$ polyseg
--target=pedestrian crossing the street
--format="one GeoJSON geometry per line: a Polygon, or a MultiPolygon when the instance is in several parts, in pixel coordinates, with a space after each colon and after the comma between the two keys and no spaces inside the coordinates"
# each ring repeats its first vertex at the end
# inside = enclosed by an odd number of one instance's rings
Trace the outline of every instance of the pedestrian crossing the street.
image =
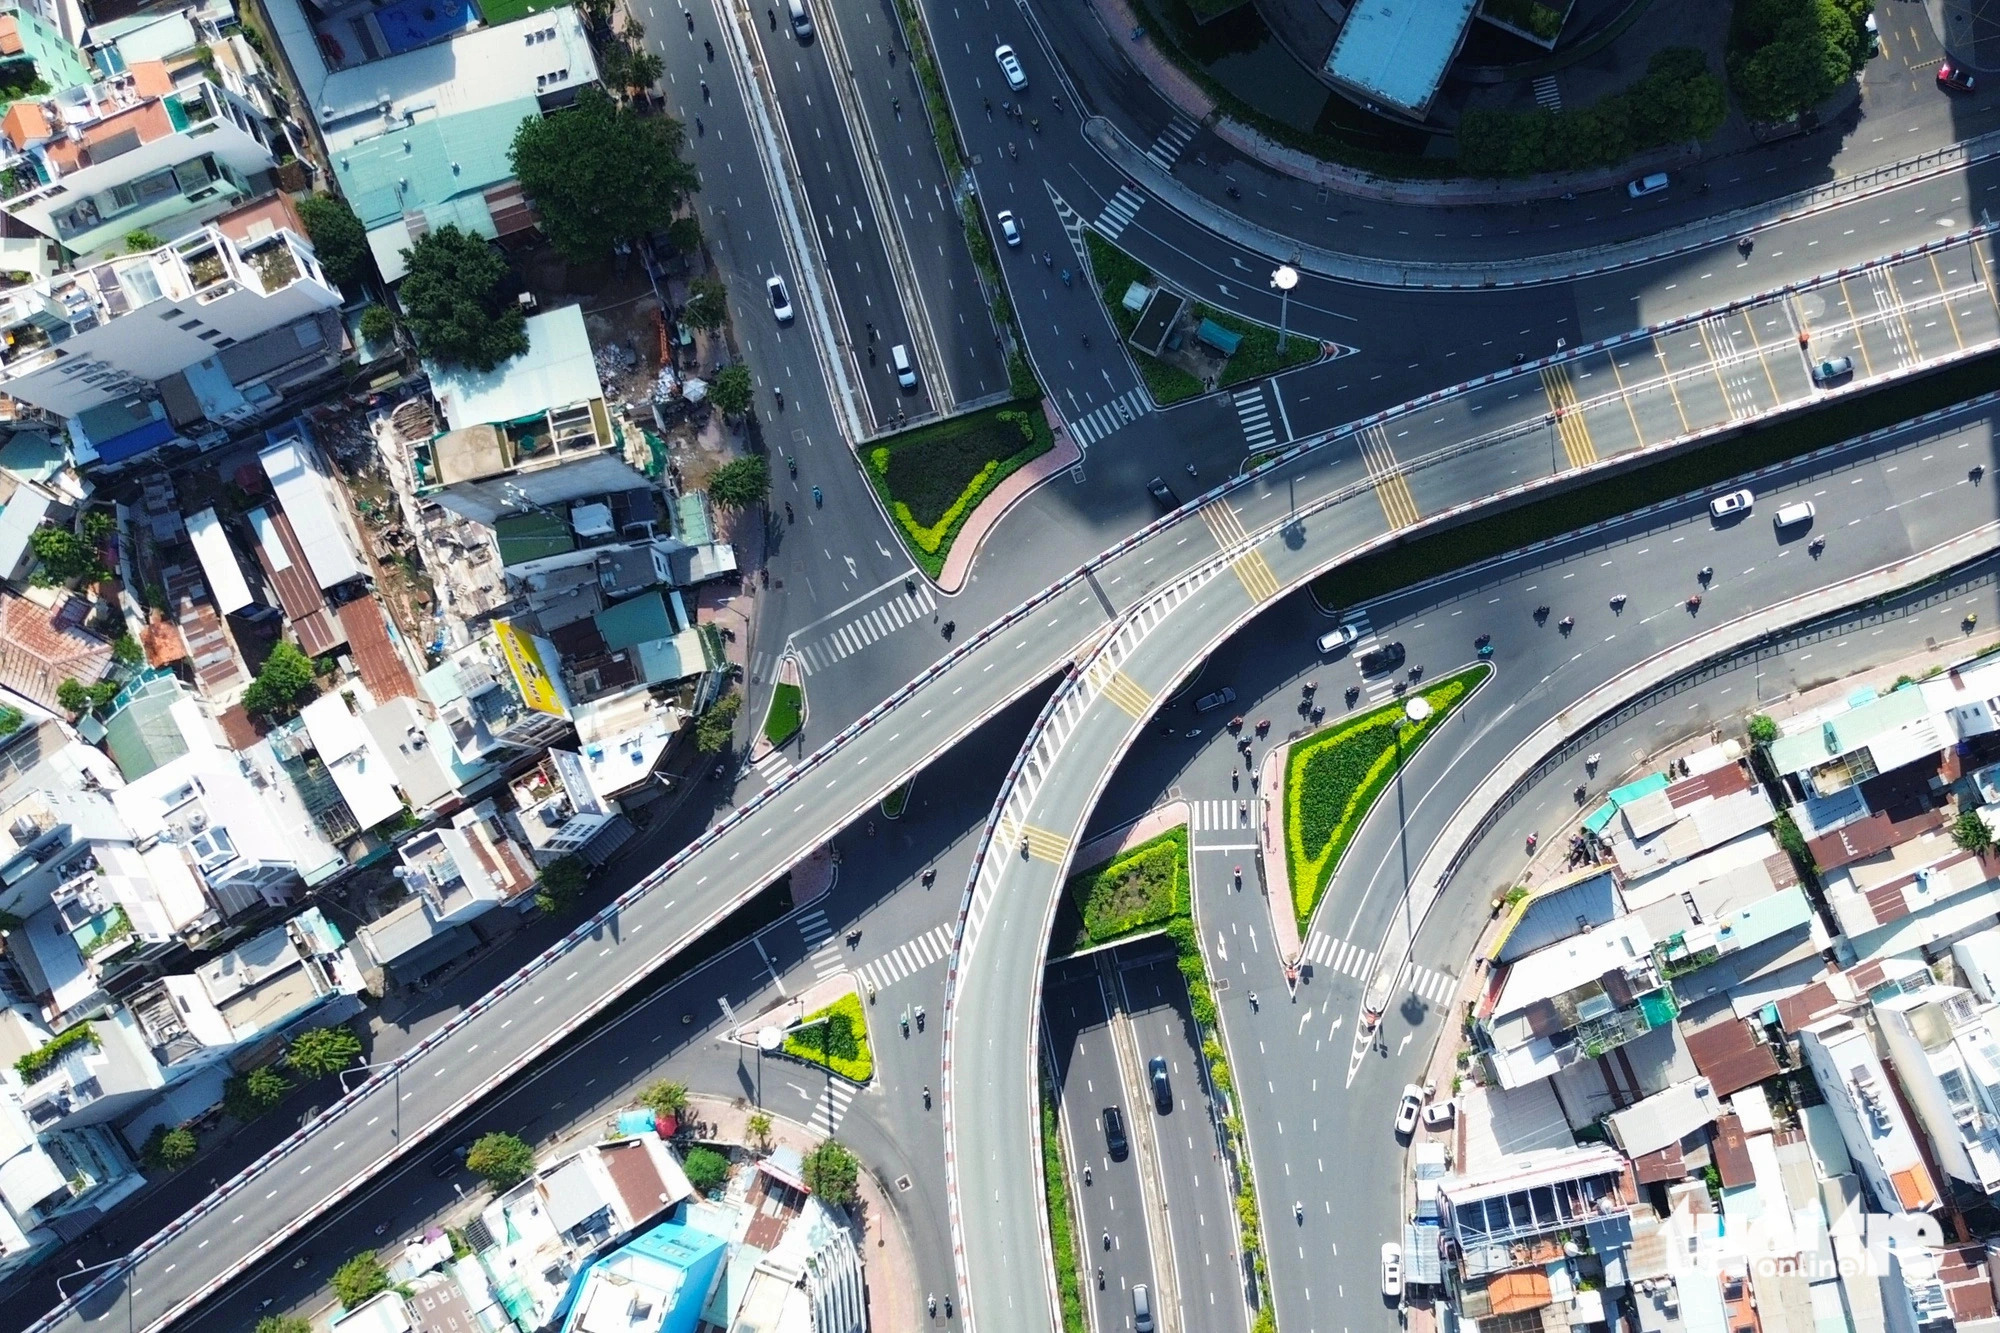
{"type": "Polygon", "coordinates": [[[1176,117],[1156,138],[1147,151],[1147,156],[1164,170],[1170,171],[1178,157],[1197,132],[1197,126],[1176,117]]]}
{"type": "Polygon", "coordinates": [[[1552,75],[1544,75],[1533,80],[1533,89],[1536,102],[1541,107],[1550,111],[1561,111],[1562,103],[1557,79],[1552,75]]]}
{"type": "Polygon", "coordinates": [[[1375,953],[1352,943],[1344,943],[1319,933],[1308,940],[1304,953],[1305,960],[1317,966],[1323,966],[1351,977],[1364,978],[1375,957],[1375,953]]]}
{"type": "Polygon", "coordinates": [[[933,614],[939,605],[929,584],[919,583],[914,593],[907,593],[899,586],[879,604],[858,613],[850,620],[831,629],[815,630],[811,639],[792,645],[802,672],[808,677],[861,650],[901,628],[933,614]]]}
{"type": "Polygon", "coordinates": [[[1135,387],[1070,424],[1069,430],[1072,438],[1079,447],[1087,447],[1093,442],[1106,436],[1148,412],[1151,404],[1141,389],[1135,387]]]}
{"type": "Polygon", "coordinates": [[[1239,831],[1247,833],[1256,828],[1262,816],[1262,798],[1223,800],[1198,800],[1190,802],[1193,829],[1198,832],[1225,831],[1239,831]]]}
{"type": "Polygon", "coordinates": [[[1406,963],[1397,987],[1398,992],[1405,990],[1431,1005],[1439,1005],[1448,1001],[1456,990],[1457,979],[1447,973],[1432,970],[1419,965],[1406,963]]]}
{"type": "Polygon", "coordinates": [[[884,990],[904,978],[944,960],[949,955],[952,939],[952,929],[949,923],[939,925],[857,969],[857,974],[864,986],[875,991],[884,990]]]}
{"type": "Polygon", "coordinates": [[[775,786],[780,782],[793,766],[788,756],[781,750],[773,748],[751,766],[766,783],[775,786]]]}
{"type": "Polygon", "coordinates": [[[1095,226],[1107,239],[1116,240],[1145,201],[1144,197],[1129,187],[1121,185],[1116,192],[1106,203],[1096,220],[1095,226]]]}
{"type": "Polygon", "coordinates": [[[1233,395],[1233,402],[1249,448],[1254,452],[1274,446],[1279,442],[1277,426],[1272,417],[1265,397],[1264,386],[1260,385],[1252,389],[1233,395]]]}
{"type": "Polygon", "coordinates": [[[808,1122],[810,1127],[827,1137],[833,1135],[858,1089],[844,1080],[831,1080],[826,1089],[817,1100],[808,1122]]]}

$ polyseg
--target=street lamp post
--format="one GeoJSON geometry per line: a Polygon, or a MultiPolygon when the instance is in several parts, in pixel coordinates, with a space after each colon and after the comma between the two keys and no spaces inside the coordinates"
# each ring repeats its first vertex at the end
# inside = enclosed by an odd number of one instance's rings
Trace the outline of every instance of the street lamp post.
{"type": "Polygon", "coordinates": [[[1286,349],[1288,337],[1287,324],[1289,293],[1300,281],[1299,271],[1290,264],[1282,264],[1272,273],[1270,283],[1281,292],[1281,304],[1280,334],[1277,347],[1278,352],[1281,356],[1286,349]]]}
{"type": "Polygon", "coordinates": [[[762,1064],[765,1054],[776,1052],[782,1044],[784,1033],[777,1025],[766,1025],[760,1029],[757,1036],[758,1058],[757,1091],[757,1103],[761,1109],[761,1084],[762,1064]]]}
{"type": "Polygon", "coordinates": [[[56,1282],[60,1299],[68,1300],[70,1294],[63,1290],[63,1282],[79,1275],[93,1273],[120,1265],[125,1266],[125,1300],[128,1316],[128,1333],[132,1333],[136,1328],[135,1313],[133,1309],[133,1281],[136,1262],[132,1255],[125,1255],[93,1265],[86,1266],[78,1259],[76,1269],[58,1276],[56,1282]]]}
{"type": "MultiPolygon", "coordinates": [[[[1412,725],[1420,725],[1433,714],[1433,706],[1419,694],[1405,700],[1403,710],[1405,720],[1412,725]]],[[[1399,808],[1403,800],[1402,778],[1405,755],[1402,739],[1402,730],[1399,725],[1396,732],[1397,744],[1397,779],[1399,808]]],[[[1405,863],[1405,884],[1403,893],[1406,923],[1406,935],[1413,938],[1408,867],[1405,863]]]]}
{"type": "Polygon", "coordinates": [[[383,1062],[365,1063],[340,1070],[338,1076],[345,1094],[352,1091],[346,1080],[350,1073],[364,1073],[371,1070],[389,1069],[392,1074],[392,1095],[394,1102],[393,1136],[400,1141],[400,1062],[383,1062]]]}

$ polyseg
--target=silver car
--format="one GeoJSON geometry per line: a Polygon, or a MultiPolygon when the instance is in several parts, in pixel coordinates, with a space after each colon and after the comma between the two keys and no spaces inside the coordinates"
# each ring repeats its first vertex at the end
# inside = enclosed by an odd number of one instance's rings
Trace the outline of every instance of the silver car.
{"type": "Polygon", "coordinates": [[[1024,70],[1011,45],[1002,44],[995,48],[995,57],[1011,90],[1017,93],[1025,91],[1028,81],[1024,70]]]}

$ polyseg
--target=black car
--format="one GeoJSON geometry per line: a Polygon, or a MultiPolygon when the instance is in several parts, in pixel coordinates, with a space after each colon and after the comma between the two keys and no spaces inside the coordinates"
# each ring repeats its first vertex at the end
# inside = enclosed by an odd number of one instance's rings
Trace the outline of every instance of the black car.
{"type": "Polygon", "coordinates": [[[1155,477],[1147,483],[1148,492],[1163,509],[1170,510],[1177,509],[1181,503],[1173,490],[1159,477],[1155,477]]]}
{"type": "Polygon", "coordinates": [[[1114,1161],[1123,1161],[1127,1155],[1129,1144],[1121,1113],[1116,1106],[1104,1108],[1103,1120],[1109,1154],[1114,1161]]]}
{"type": "Polygon", "coordinates": [[[1394,669],[1403,663],[1406,655],[1404,647],[1399,641],[1378,645],[1363,653],[1359,659],[1360,670],[1365,674],[1376,674],[1394,669]]]}
{"type": "Polygon", "coordinates": [[[1156,1109],[1162,1115],[1170,1113],[1173,1107],[1173,1098],[1169,1080],[1167,1062],[1163,1056],[1154,1056],[1149,1064],[1149,1076],[1156,1109]]]}

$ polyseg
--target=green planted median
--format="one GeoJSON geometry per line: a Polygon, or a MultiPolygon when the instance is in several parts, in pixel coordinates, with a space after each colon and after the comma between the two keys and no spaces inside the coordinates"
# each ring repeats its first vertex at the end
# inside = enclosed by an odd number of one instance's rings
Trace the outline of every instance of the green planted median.
{"type": "Polygon", "coordinates": [[[1065,941],[1072,941],[1071,948],[1091,947],[1162,926],[1175,916],[1177,902],[1184,902],[1188,892],[1188,833],[1185,825],[1178,826],[1121,854],[1100,867],[1072,876],[1065,888],[1065,900],[1059,911],[1055,942],[1060,952],[1065,941]]]}
{"type": "Polygon", "coordinates": [[[1038,401],[1018,400],[1012,404],[971,413],[914,429],[862,449],[866,469],[894,522],[921,567],[934,579],[941,575],[948,554],[966,519],[1003,480],[1054,446],[1053,436],[1038,401]]]}
{"type": "Polygon", "coordinates": [[[829,1068],[836,1074],[858,1084],[865,1084],[872,1078],[873,1064],[861,1002],[858,996],[849,993],[830,1005],[804,1017],[799,1025],[785,1036],[783,1048],[786,1053],[813,1064],[829,1068]]]}
{"type": "Polygon", "coordinates": [[[803,719],[803,691],[799,685],[780,683],[775,686],[763,728],[764,737],[774,747],[783,746],[799,732],[803,719]]]}
{"type": "MultiPolygon", "coordinates": [[[[1224,363],[1216,385],[1224,388],[1317,360],[1322,352],[1317,340],[1292,334],[1283,353],[1278,350],[1279,331],[1273,327],[1193,301],[1190,307],[1194,320],[1207,319],[1241,338],[1237,348],[1224,363]]],[[[1150,287],[1159,281],[1143,264],[1088,227],[1084,234],[1097,290],[1122,341],[1129,340],[1138,324],[1140,314],[1123,305],[1125,293],[1134,282],[1150,287]]],[[[1168,364],[1128,345],[1127,349],[1156,403],[1163,405],[1181,401],[1204,392],[1203,382],[1184,368],[1168,364]]]]}
{"type": "Polygon", "coordinates": [[[1411,694],[1428,702],[1433,712],[1420,723],[1406,720],[1406,699],[1401,698],[1341,721],[1318,734],[1293,744],[1287,756],[1283,790],[1287,867],[1294,908],[1302,932],[1307,928],[1313,909],[1332,878],[1345,851],[1376,801],[1396,775],[1399,759],[1406,760],[1491,673],[1491,667],[1482,663],[1442,678],[1411,694]]]}

